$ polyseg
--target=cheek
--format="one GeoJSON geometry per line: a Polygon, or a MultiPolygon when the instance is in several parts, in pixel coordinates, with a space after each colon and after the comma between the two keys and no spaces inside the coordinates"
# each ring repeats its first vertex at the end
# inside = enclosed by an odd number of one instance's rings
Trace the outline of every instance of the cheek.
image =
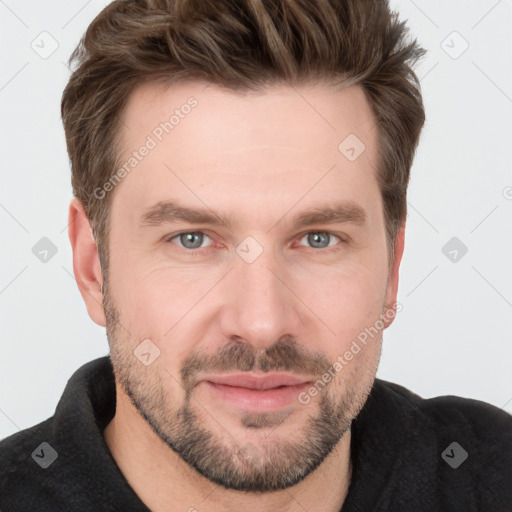
{"type": "Polygon", "coordinates": [[[305,303],[309,305],[318,316],[335,334],[331,332],[334,342],[338,346],[347,344],[361,332],[375,324],[382,312],[386,289],[387,273],[384,263],[377,262],[373,265],[366,265],[362,262],[358,264],[335,267],[318,272],[314,276],[310,273],[302,275],[299,279],[299,292],[305,303]]]}
{"type": "Polygon", "coordinates": [[[134,267],[122,271],[124,276],[119,273],[115,290],[117,303],[121,315],[130,334],[130,338],[142,339],[147,338],[154,339],[159,345],[162,351],[173,350],[173,358],[178,355],[179,350],[186,352],[186,347],[181,344],[179,349],[173,343],[169,342],[177,336],[181,337],[184,329],[189,329],[200,324],[201,316],[208,307],[209,299],[208,292],[220,278],[216,273],[193,272],[188,269],[167,267],[159,267],[152,270],[134,267]]]}

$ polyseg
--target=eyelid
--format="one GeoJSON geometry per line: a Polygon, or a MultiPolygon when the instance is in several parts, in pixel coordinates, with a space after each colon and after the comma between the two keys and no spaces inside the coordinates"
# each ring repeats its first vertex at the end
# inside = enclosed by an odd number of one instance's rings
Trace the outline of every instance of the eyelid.
{"type": "Polygon", "coordinates": [[[336,237],[337,238],[341,241],[343,241],[343,238],[339,235],[335,233],[330,231],[318,230],[311,230],[305,232],[297,237],[299,241],[306,236],[310,234],[326,234],[332,237],[336,237]]]}
{"type": "Polygon", "coordinates": [[[316,229],[309,230],[304,232],[296,237],[300,242],[304,236],[315,233],[327,234],[338,239],[340,241],[333,245],[329,245],[323,248],[316,248],[304,245],[299,245],[316,253],[323,253],[327,254],[335,252],[339,250],[344,246],[350,242],[350,237],[344,234],[339,234],[328,230],[316,229]]]}
{"type": "MultiPolygon", "coordinates": [[[[293,240],[302,240],[306,235],[316,233],[326,234],[338,238],[339,243],[323,248],[317,248],[300,245],[300,247],[305,247],[316,252],[322,252],[326,253],[335,251],[340,249],[340,245],[346,244],[350,242],[350,237],[327,230],[315,229],[311,229],[300,234],[295,236],[293,240]]],[[[163,237],[163,242],[168,243],[182,235],[187,234],[202,234],[209,238],[213,243],[205,247],[201,247],[196,249],[188,249],[177,244],[175,244],[179,249],[188,253],[197,253],[214,245],[215,242],[212,236],[207,233],[206,230],[197,230],[182,231],[163,237]]]]}
{"type": "MultiPolygon", "coordinates": [[[[191,230],[187,231],[183,231],[163,237],[163,241],[166,243],[172,243],[173,240],[180,237],[181,235],[188,234],[201,234],[209,238],[213,242],[214,242],[213,238],[204,231],[202,230],[191,230]]],[[[214,244],[210,244],[206,247],[201,247],[197,249],[188,249],[180,245],[176,244],[179,248],[185,251],[190,252],[197,252],[201,249],[205,249],[214,244]]]]}

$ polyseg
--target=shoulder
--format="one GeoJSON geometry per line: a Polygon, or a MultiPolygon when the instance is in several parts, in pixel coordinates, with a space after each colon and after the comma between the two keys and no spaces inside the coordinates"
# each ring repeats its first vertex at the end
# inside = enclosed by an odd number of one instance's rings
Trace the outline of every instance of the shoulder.
{"type": "Polygon", "coordinates": [[[11,466],[18,466],[27,462],[27,458],[31,458],[32,454],[38,446],[38,440],[48,435],[53,419],[53,417],[44,421],[29,428],[20,431],[0,440],[0,459],[3,463],[0,467],[0,475],[4,475],[8,471],[11,466]]]}
{"type": "MultiPolygon", "coordinates": [[[[491,504],[498,510],[505,510],[503,507],[512,505],[512,489],[510,485],[512,481],[512,416],[504,410],[483,401],[449,395],[426,399],[398,384],[378,380],[375,385],[383,397],[397,404],[414,421],[410,424],[414,430],[413,445],[418,453],[428,454],[427,458],[436,460],[432,467],[438,483],[439,491],[449,503],[455,495],[459,499],[467,500],[467,510],[489,510],[491,504]]],[[[424,458],[422,464],[430,464],[424,458]]]]}
{"type": "Polygon", "coordinates": [[[36,488],[41,482],[44,474],[43,470],[50,466],[58,455],[52,446],[51,429],[53,418],[49,418],[41,423],[11,435],[0,441],[0,507],[8,507],[22,503],[32,506],[37,510],[38,504],[34,496],[27,493],[27,489],[36,488]]]}
{"type": "Polygon", "coordinates": [[[501,409],[488,403],[473,399],[450,395],[446,395],[427,399],[398,384],[382,380],[376,378],[376,385],[385,393],[399,402],[405,407],[417,412],[420,417],[432,428],[455,434],[462,437],[473,437],[492,440],[496,441],[500,439],[512,449],[512,415],[501,409]]]}

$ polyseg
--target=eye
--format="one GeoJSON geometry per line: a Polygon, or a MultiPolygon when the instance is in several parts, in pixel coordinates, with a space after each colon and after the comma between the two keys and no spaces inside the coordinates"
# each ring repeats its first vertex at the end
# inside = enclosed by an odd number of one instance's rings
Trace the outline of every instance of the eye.
{"type": "MultiPolygon", "coordinates": [[[[212,243],[212,239],[206,234],[202,232],[185,232],[174,235],[166,240],[168,242],[172,242],[176,240],[176,244],[183,249],[191,251],[204,248],[211,244],[206,243],[209,239],[212,243]]],[[[327,249],[332,247],[334,251],[338,242],[343,241],[340,237],[329,232],[309,232],[302,237],[299,244],[302,245],[303,240],[306,239],[307,244],[314,249],[327,249]]]]}
{"type": "Polygon", "coordinates": [[[337,244],[331,243],[332,241],[336,242],[336,239],[341,242],[341,238],[331,233],[327,232],[310,232],[305,235],[301,238],[301,242],[306,238],[308,244],[311,244],[311,247],[315,249],[322,249],[331,247],[337,244]]]}
{"type": "Polygon", "coordinates": [[[170,242],[176,239],[178,241],[178,245],[185,249],[193,250],[205,247],[202,243],[207,239],[212,240],[209,236],[204,233],[200,232],[185,232],[175,235],[167,240],[170,242]]]}

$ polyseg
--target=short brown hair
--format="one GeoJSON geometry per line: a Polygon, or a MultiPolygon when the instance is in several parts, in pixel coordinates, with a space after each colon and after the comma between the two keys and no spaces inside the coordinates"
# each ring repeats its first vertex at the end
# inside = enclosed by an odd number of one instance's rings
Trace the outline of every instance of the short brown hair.
{"type": "Polygon", "coordinates": [[[407,207],[406,194],[411,166],[425,117],[418,79],[411,67],[425,52],[408,35],[408,29],[385,0],[114,0],[94,19],[68,61],[77,65],[63,93],[61,110],[71,164],[73,193],[82,202],[98,245],[104,274],[108,265],[109,208],[112,200],[112,191],[100,200],[94,194],[119,167],[119,136],[122,116],[129,96],[135,87],[146,81],[161,81],[167,84],[199,80],[237,91],[257,91],[274,84],[299,84],[312,81],[362,86],[371,107],[378,127],[378,178],[383,200],[388,241],[392,247],[398,227],[405,219],[407,207]]]}

